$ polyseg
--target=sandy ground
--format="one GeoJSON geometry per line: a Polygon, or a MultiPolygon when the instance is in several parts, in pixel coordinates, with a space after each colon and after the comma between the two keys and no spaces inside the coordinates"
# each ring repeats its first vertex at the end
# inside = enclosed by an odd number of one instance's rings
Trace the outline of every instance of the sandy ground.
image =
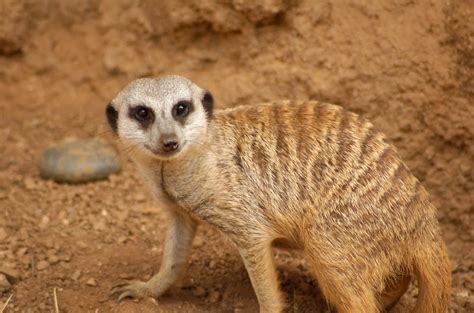
{"type": "MultiPolygon", "coordinates": [[[[406,162],[430,192],[437,208],[452,262],[453,290],[450,312],[474,312],[474,306],[474,67],[474,4],[471,0],[448,1],[351,1],[267,0],[258,5],[251,1],[149,1],[20,1],[2,0],[0,7],[0,270],[15,278],[14,286],[0,294],[0,307],[13,294],[5,312],[54,312],[53,288],[57,288],[57,298],[61,312],[255,312],[258,306],[244,267],[234,248],[209,227],[200,227],[184,282],[158,301],[126,301],[119,304],[108,299],[108,288],[121,279],[134,278],[147,279],[159,268],[165,224],[159,208],[155,208],[126,155],[123,172],[105,181],[81,185],[61,185],[40,179],[37,167],[39,156],[46,147],[67,137],[98,137],[114,140],[105,124],[104,107],[121,87],[136,77],[174,73],[188,76],[213,92],[218,107],[280,99],[318,99],[340,104],[369,118],[389,136],[406,162]]],[[[329,311],[301,256],[297,252],[275,251],[281,282],[287,298],[289,312],[325,312],[329,311]]],[[[393,312],[407,312],[416,300],[416,288],[412,288],[393,312]]]]}

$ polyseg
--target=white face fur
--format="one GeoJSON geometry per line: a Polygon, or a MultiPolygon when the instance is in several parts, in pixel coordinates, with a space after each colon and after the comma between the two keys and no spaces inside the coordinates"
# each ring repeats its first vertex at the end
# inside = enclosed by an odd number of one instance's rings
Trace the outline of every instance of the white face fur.
{"type": "Polygon", "coordinates": [[[197,147],[203,144],[206,137],[208,122],[212,115],[213,99],[209,92],[199,87],[186,78],[178,76],[166,76],[161,78],[144,78],[133,81],[118,94],[107,107],[106,113],[109,124],[119,137],[122,142],[134,153],[139,153],[163,160],[174,158],[182,155],[192,147],[197,147]]]}

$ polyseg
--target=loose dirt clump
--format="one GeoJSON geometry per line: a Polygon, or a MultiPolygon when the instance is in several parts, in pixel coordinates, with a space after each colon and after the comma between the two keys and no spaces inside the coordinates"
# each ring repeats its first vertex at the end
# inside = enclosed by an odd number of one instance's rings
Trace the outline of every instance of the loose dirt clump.
{"type": "MultiPolygon", "coordinates": [[[[187,273],[181,284],[160,300],[129,301],[119,304],[107,298],[109,288],[122,279],[147,279],[159,268],[165,225],[160,209],[154,207],[125,153],[123,171],[106,180],[80,185],[64,185],[41,179],[36,165],[45,147],[69,137],[113,139],[105,124],[104,109],[114,94],[133,78],[173,73],[187,76],[212,91],[219,107],[281,99],[318,99],[340,104],[371,119],[395,144],[406,163],[429,190],[436,205],[452,261],[453,291],[450,312],[472,312],[474,308],[474,179],[473,10],[472,1],[354,1],[268,0],[258,2],[247,0],[223,1],[173,0],[95,1],[0,1],[0,148],[0,309],[12,294],[6,312],[54,312],[54,287],[60,312],[256,312],[258,305],[245,270],[236,250],[211,228],[201,227],[196,238],[187,273]]],[[[304,261],[297,252],[277,251],[275,255],[290,312],[329,312],[325,302],[304,261]]],[[[394,311],[405,312],[416,302],[416,288],[411,288],[394,311]]]]}

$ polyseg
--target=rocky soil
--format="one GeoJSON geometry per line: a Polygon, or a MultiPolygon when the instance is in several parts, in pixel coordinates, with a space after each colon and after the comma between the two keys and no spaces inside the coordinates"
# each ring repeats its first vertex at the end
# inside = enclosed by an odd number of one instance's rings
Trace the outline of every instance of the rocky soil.
{"type": "MultiPolygon", "coordinates": [[[[258,2],[247,0],[212,1],[186,0],[22,1],[0,0],[0,310],[9,299],[5,312],[50,312],[55,310],[55,296],[61,312],[255,312],[258,306],[244,267],[234,248],[212,229],[200,227],[184,282],[161,299],[117,303],[108,299],[108,288],[121,279],[150,277],[159,267],[165,223],[159,208],[154,207],[125,154],[122,172],[103,181],[79,185],[67,185],[41,179],[37,165],[44,149],[66,137],[97,137],[114,141],[105,123],[104,108],[116,92],[133,78],[174,73],[190,77],[213,92],[218,107],[283,99],[318,99],[340,104],[369,118],[391,139],[408,165],[429,190],[436,205],[452,261],[453,289],[450,312],[474,312],[474,3],[470,0],[447,1],[268,0],[258,2]]],[[[325,312],[329,311],[301,256],[297,252],[275,251],[289,312],[325,312]]],[[[393,311],[406,313],[416,300],[416,288],[412,288],[393,311]]]]}

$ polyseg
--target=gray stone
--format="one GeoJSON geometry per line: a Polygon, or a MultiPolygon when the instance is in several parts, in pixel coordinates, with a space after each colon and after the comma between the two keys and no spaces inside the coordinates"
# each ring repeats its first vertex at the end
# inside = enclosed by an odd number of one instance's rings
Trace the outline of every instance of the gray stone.
{"type": "Polygon", "coordinates": [[[97,139],[75,139],[66,141],[57,145],[50,147],[43,152],[40,163],[40,173],[43,178],[52,179],[58,182],[71,183],[83,183],[103,179],[111,174],[119,172],[121,167],[119,157],[116,150],[111,146],[97,139]]]}

